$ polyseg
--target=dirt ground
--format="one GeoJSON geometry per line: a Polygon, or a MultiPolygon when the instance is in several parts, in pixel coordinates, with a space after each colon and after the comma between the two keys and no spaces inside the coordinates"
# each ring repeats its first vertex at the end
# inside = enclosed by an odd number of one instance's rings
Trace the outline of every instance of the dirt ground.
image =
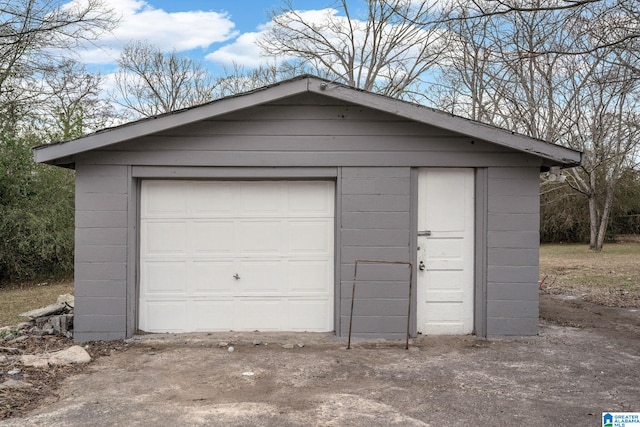
{"type": "Polygon", "coordinates": [[[640,411],[640,309],[602,307],[578,299],[542,294],[540,308],[540,336],[482,340],[474,337],[421,337],[412,341],[408,351],[400,341],[355,341],[354,349],[346,350],[346,340],[327,334],[269,334],[247,333],[164,335],[144,335],[129,343],[118,342],[94,344],[95,357],[104,354],[87,367],[68,372],[57,389],[54,383],[39,398],[39,408],[0,422],[0,426],[67,426],[162,425],[291,426],[314,425],[337,426],[484,426],[507,425],[530,426],[553,425],[599,426],[602,411],[640,411]],[[232,352],[221,342],[234,346],[232,352]]]}

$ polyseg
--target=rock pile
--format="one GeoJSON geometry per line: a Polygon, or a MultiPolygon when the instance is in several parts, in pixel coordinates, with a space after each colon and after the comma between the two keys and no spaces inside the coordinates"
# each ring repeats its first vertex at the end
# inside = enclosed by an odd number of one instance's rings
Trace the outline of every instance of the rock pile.
{"type": "Polygon", "coordinates": [[[38,379],[38,372],[29,369],[35,368],[40,371],[47,371],[50,367],[77,365],[89,363],[92,358],[85,349],[77,345],[69,346],[73,331],[73,319],[74,297],[70,295],[61,295],[56,303],[20,314],[28,320],[17,325],[0,327],[0,394],[6,397],[8,392],[14,390],[27,390],[33,388],[32,379],[38,379]]]}
{"type": "Polygon", "coordinates": [[[25,366],[31,366],[37,368],[45,368],[51,366],[82,364],[89,363],[91,358],[88,352],[78,345],[75,345],[66,349],[49,353],[43,353],[31,355],[22,355],[20,358],[21,363],[25,366]]]}
{"type": "Polygon", "coordinates": [[[30,334],[41,335],[58,335],[72,338],[73,334],[73,319],[74,299],[73,295],[65,294],[67,295],[60,295],[56,303],[20,314],[21,317],[25,317],[29,319],[28,321],[21,323],[16,327],[18,331],[25,331],[30,334]]]}

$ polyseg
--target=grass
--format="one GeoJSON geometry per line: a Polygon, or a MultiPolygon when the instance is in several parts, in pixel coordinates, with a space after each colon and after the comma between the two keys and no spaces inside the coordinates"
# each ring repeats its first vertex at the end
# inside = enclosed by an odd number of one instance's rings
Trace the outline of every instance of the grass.
{"type": "Polygon", "coordinates": [[[73,282],[62,282],[43,285],[9,285],[5,287],[0,287],[0,327],[5,326],[14,325],[27,320],[18,314],[55,303],[59,295],[73,293],[73,282]]]}
{"type": "Polygon", "coordinates": [[[541,246],[540,253],[540,271],[541,277],[547,276],[544,287],[546,292],[557,294],[566,294],[580,296],[592,302],[609,306],[632,307],[640,307],[640,243],[635,242],[605,244],[602,252],[594,252],[589,250],[587,244],[546,244],[541,246]]]}

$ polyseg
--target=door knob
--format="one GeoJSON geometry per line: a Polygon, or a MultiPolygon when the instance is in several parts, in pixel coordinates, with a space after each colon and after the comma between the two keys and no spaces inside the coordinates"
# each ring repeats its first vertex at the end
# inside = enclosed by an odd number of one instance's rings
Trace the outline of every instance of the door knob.
{"type": "Polygon", "coordinates": [[[232,276],[237,280],[241,279],[240,278],[240,277],[237,273],[232,276]]]}
{"type": "Polygon", "coordinates": [[[423,261],[420,261],[419,264],[418,268],[420,271],[424,271],[426,267],[423,261]]]}

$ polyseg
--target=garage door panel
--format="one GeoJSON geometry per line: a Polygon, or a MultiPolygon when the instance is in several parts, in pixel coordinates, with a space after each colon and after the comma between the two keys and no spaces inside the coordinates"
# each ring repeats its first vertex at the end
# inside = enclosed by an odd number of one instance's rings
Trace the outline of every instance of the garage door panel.
{"type": "Polygon", "coordinates": [[[197,220],[192,223],[190,229],[188,244],[194,255],[228,255],[230,256],[234,254],[234,250],[235,222],[229,220],[209,221],[197,220]]]}
{"type": "Polygon", "coordinates": [[[282,253],[282,224],[280,220],[272,221],[250,221],[245,220],[237,222],[237,255],[244,256],[268,254],[278,255],[282,253]]]}
{"type": "Polygon", "coordinates": [[[187,237],[186,239],[187,226],[186,221],[178,220],[178,221],[173,220],[164,222],[150,221],[145,223],[144,237],[141,250],[147,255],[184,255],[187,251],[187,237]]]}
{"type": "Polygon", "coordinates": [[[265,218],[274,217],[281,217],[285,215],[286,211],[283,197],[286,183],[256,182],[248,182],[237,185],[236,214],[241,217],[261,217],[265,218]]]}
{"type": "Polygon", "coordinates": [[[190,291],[198,295],[205,294],[219,294],[232,295],[235,290],[235,280],[233,276],[236,270],[235,262],[231,261],[193,261],[191,264],[191,273],[188,277],[190,286],[190,291]]]}
{"type": "Polygon", "coordinates": [[[304,299],[289,299],[288,304],[288,310],[290,321],[290,330],[304,332],[321,332],[326,330],[331,327],[333,314],[332,307],[332,302],[325,299],[312,300],[304,299]]]}
{"type": "Polygon", "coordinates": [[[309,220],[289,221],[287,224],[288,252],[293,255],[300,254],[308,254],[312,253],[319,254],[328,254],[332,252],[333,246],[333,234],[334,232],[333,221],[325,219],[315,221],[309,220]]]}
{"type": "Polygon", "coordinates": [[[193,328],[194,331],[229,331],[234,329],[233,319],[234,321],[235,305],[233,299],[225,300],[194,300],[192,304],[193,328]]]}
{"type": "Polygon", "coordinates": [[[189,329],[187,316],[188,310],[188,304],[186,299],[181,300],[175,299],[171,301],[158,300],[150,300],[141,306],[140,321],[140,329],[150,332],[181,332],[189,329]]]}
{"type": "Polygon", "coordinates": [[[145,263],[142,273],[141,282],[145,285],[141,291],[147,294],[169,293],[174,294],[186,294],[187,292],[184,279],[187,275],[187,261],[149,261],[145,263]]]}
{"type": "Polygon", "coordinates": [[[287,273],[289,294],[308,293],[320,293],[325,294],[328,292],[326,283],[331,280],[331,276],[333,273],[333,269],[328,260],[302,260],[290,260],[287,265],[287,273]]]}
{"type": "Polygon", "coordinates": [[[208,182],[204,181],[195,183],[189,187],[190,192],[188,200],[189,212],[191,216],[198,218],[202,217],[209,218],[228,218],[233,217],[235,209],[233,202],[233,193],[234,189],[230,186],[217,182],[208,182]]]}
{"type": "Polygon", "coordinates": [[[145,197],[141,206],[141,216],[145,218],[167,218],[178,217],[182,218],[186,215],[187,207],[187,199],[185,183],[176,181],[156,181],[152,182],[150,181],[145,183],[145,197]]]}
{"type": "Polygon", "coordinates": [[[165,331],[248,330],[333,330],[334,258],[334,183],[297,181],[143,181],[141,193],[141,229],[140,325],[151,331],[165,331]],[[180,307],[186,306],[186,314],[174,325],[167,326],[165,316],[169,307],[177,301],[180,307]],[[149,311],[149,303],[160,308],[149,311]],[[291,303],[292,296],[300,302],[291,303]]]}
{"type": "Polygon", "coordinates": [[[243,315],[236,317],[236,329],[244,331],[248,330],[271,331],[280,331],[286,329],[286,311],[285,302],[279,299],[266,300],[267,299],[240,299],[237,303],[237,311],[243,315]]]}
{"type": "Polygon", "coordinates": [[[310,216],[317,217],[333,217],[333,189],[329,187],[323,182],[307,182],[302,181],[290,183],[288,189],[288,216],[293,217],[306,217],[310,216]]]}
{"type": "Polygon", "coordinates": [[[237,264],[238,275],[240,278],[236,280],[235,286],[239,295],[251,294],[252,295],[264,295],[279,296],[283,294],[284,283],[286,279],[284,268],[284,262],[280,260],[264,260],[240,259],[237,264]]]}

